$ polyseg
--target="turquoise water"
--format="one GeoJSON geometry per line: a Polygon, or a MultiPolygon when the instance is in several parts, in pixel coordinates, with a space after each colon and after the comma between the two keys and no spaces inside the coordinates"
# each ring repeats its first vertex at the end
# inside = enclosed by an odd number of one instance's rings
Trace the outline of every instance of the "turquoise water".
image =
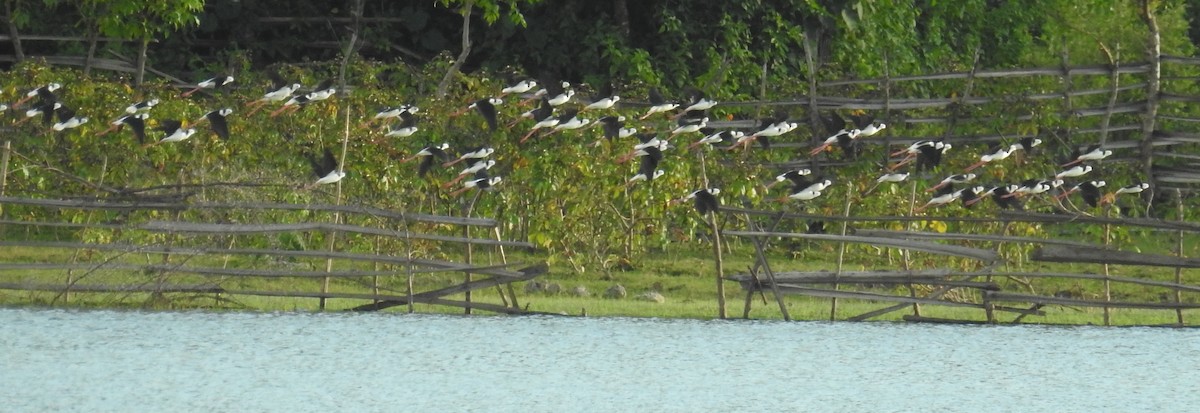
{"type": "Polygon", "coordinates": [[[652,319],[541,317],[472,317],[390,314],[145,312],[0,309],[0,412],[119,412],[142,411],[205,412],[628,412],[632,411],[1005,412],[1196,411],[1199,406],[1200,329],[1180,329],[1016,326],[1008,327],[918,325],[895,323],[852,323],[664,320],[652,319]]]}

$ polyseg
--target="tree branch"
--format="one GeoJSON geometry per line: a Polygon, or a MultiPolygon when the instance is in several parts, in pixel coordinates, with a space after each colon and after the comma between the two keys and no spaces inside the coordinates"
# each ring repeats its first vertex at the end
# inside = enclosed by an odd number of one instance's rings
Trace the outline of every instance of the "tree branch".
{"type": "Polygon", "coordinates": [[[474,4],[474,0],[467,0],[464,6],[463,15],[462,50],[457,59],[447,72],[440,83],[435,95],[439,98],[445,97],[450,81],[459,71],[463,65],[471,50],[470,33],[470,20],[472,11],[474,4]]]}

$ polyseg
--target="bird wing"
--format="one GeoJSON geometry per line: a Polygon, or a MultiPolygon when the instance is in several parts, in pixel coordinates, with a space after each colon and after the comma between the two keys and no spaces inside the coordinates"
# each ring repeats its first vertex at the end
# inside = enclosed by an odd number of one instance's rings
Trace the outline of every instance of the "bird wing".
{"type": "Polygon", "coordinates": [[[323,165],[327,174],[338,169],[339,165],[331,150],[327,148],[324,151],[323,165]]]}
{"type": "Polygon", "coordinates": [[[497,127],[497,112],[495,106],[488,100],[491,98],[486,98],[476,102],[475,107],[479,114],[484,117],[490,129],[494,131],[497,127]]]}
{"type": "Polygon", "coordinates": [[[863,129],[870,125],[874,123],[875,119],[873,115],[864,112],[856,115],[851,115],[851,119],[856,128],[863,129]]]}
{"type": "Polygon", "coordinates": [[[402,112],[400,116],[401,118],[400,128],[412,127],[416,126],[417,119],[415,115],[408,112],[402,112]]]}
{"type": "Polygon", "coordinates": [[[226,116],[221,115],[219,111],[212,111],[205,115],[210,123],[213,131],[223,140],[229,140],[229,131],[226,116]]]}
{"type": "Polygon", "coordinates": [[[695,205],[697,209],[702,215],[711,212],[717,211],[719,207],[719,200],[711,193],[707,190],[701,190],[695,194],[695,205]]]}
{"type": "Polygon", "coordinates": [[[651,88],[648,93],[649,102],[653,105],[660,105],[665,103],[665,98],[661,94],[657,88],[651,88]]]}
{"type": "Polygon", "coordinates": [[[266,76],[271,80],[272,84],[272,90],[278,90],[284,87],[289,85],[286,80],[282,77],[277,68],[273,68],[267,71],[266,76]]]}
{"type": "Polygon", "coordinates": [[[159,122],[158,129],[169,134],[181,128],[183,122],[179,120],[163,120],[159,122]]]}
{"type": "Polygon", "coordinates": [[[59,101],[57,95],[46,88],[42,86],[42,88],[37,89],[37,93],[39,100],[42,104],[51,104],[59,101]]]}
{"type": "Polygon", "coordinates": [[[547,119],[553,116],[553,112],[554,108],[551,104],[550,106],[549,99],[543,95],[540,106],[533,112],[533,116],[535,121],[539,122],[547,119]]]}
{"type": "MultiPolygon", "coordinates": [[[[437,156],[423,156],[418,168],[418,176],[422,177],[438,163],[437,156]]],[[[431,147],[430,152],[434,151],[431,147]]]]}
{"type": "Polygon", "coordinates": [[[323,177],[327,175],[329,171],[325,170],[320,162],[316,158],[316,157],[310,154],[307,154],[307,158],[312,169],[314,174],[318,177],[318,179],[323,177]]]}
{"type": "Polygon", "coordinates": [[[65,106],[60,106],[55,112],[57,115],[59,122],[66,122],[75,116],[75,111],[65,106]]]}
{"type": "Polygon", "coordinates": [[[125,118],[124,123],[130,127],[137,138],[139,143],[145,143],[145,121],[141,118],[133,116],[125,118]]]}
{"type": "Polygon", "coordinates": [[[313,90],[314,92],[321,91],[329,89],[333,86],[333,79],[329,78],[324,80],[313,90]]]}

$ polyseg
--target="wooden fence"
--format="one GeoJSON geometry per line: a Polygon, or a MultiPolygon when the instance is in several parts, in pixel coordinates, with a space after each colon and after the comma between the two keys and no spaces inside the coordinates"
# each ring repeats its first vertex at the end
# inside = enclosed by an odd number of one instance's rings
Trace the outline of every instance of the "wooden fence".
{"type": "Polygon", "coordinates": [[[1002,321],[998,313],[1016,314],[1009,322],[1019,322],[1029,316],[1044,316],[1043,306],[1102,307],[1104,324],[1111,323],[1110,309],[1127,308],[1175,311],[1177,327],[1185,325],[1184,310],[1200,309],[1200,285],[1184,282],[1183,270],[1200,267],[1200,259],[1182,257],[1184,235],[1200,233],[1200,224],[1144,218],[1110,218],[1060,211],[1053,213],[1006,211],[995,217],[877,216],[851,217],[848,203],[846,216],[830,216],[724,207],[720,210],[728,222],[744,222],[745,230],[724,229],[720,236],[747,239],[755,245],[754,265],[746,271],[725,278],[739,283],[746,292],[743,317],[749,317],[756,293],[767,303],[765,292],[771,293],[784,319],[791,319],[784,297],[785,293],[830,299],[830,319],[836,318],[838,298],[893,304],[845,319],[859,321],[910,308],[912,312],[902,318],[911,321],[969,323],[1002,321]],[[783,254],[771,250],[771,244],[790,238],[837,245],[843,254],[847,244],[861,244],[900,252],[902,269],[888,268],[863,271],[846,271],[840,258],[830,269],[818,271],[791,271],[780,268],[783,254]],[[1178,239],[1179,254],[1170,256],[1118,250],[1106,245],[1112,227],[1139,228],[1166,231],[1178,239]],[[1012,223],[1055,225],[1095,225],[1105,227],[1105,244],[1008,235],[1012,223]],[[1056,279],[1092,280],[1102,283],[1102,294],[1099,298],[1084,297],[1072,292],[1056,291],[1046,295],[1006,290],[1004,279],[1056,279]],[[995,223],[1000,229],[998,234],[853,229],[851,225],[863,227],[889,222],[933,221],[995,223]],[[1095,264],[1098,272],[1062,272],[1010,271],[1014,263],[1001,254],[1002,248],[1033,249],[1027,258],[1035,262],[1095,264]],[[1112,299],[1112,282],[1162,289],[1161,301],[1121,301],[1112,299]],[[984,321],[922,317],[920,305],[932,305],[981,309],[984,321]],[[1174,281],[1110,275],[1110,265],[1174,268],[1174,281]],[[843,223],[839,234],[812,234],[775,230],[782,225],[813,220],[843,223]],[[912,253],[921,253],[936,257],[958,258],[975,264],[950,265],[948,259],[937,260],[937,267],[918,269],[912,253]],[[989,242],[992,248],[977,246],[989,242]]]}
{"type": "MultiPolygon", "coordinates": [[[[546,263],[510,262],[504,248],[533,248],[532,244],[504,239],[495,219],[413,213],[357,205],[192,201],[192,195],[165,187],[166,191],[124,190],[120,196],[110,193],[62,200],[8,195],[0,183],[0,251],[0,290],[27,291],[32,302],[64,303],[83,293],[108,303],[123,302],[132,305],[174,305],[175,301],[213,299],[212,304],[185,305],[256,307],[244,297],[284,297],[292,299],[316,299],[318,309],[331,308],[328,299],[343,303],[334,307],[366,312],[406,305],[411,313],[417,303],[509,314],[526,314],[511,283],[528,280],[547,271],[546,263]],[[475,300],[471,292],[494,287],[496,300],[475,300]],[[53,220],[56,211],[90,211],[62,215],[86,220],[53,220]],[[289,284],[263,280],[291,280],[289,284]],[[24,219],[28,216],[46,217],[39,220],[24,219]],[[46,282],[59,277],[63,282],[46,282]],[[35,214],[20,214],[35,209],[35,214]]],[[[0,162],[0,175],[6,175],[12,152],[7,147],[0,162]]],[[[210,198],[219,189],[207,187],[210,198]]]]}

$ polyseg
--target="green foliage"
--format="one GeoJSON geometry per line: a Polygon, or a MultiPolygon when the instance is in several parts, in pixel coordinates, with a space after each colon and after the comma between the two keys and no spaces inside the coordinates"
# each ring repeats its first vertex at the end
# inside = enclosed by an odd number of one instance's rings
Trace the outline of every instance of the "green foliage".
{"type": "Polygon", "coordinates": [[[124,0],[84,0],[81,7],[97,14],[93,16],[84,16],[96,19],[101,33],[106,36],[129,39],[144,39],[165,38],[185,27],[199,25],[200,21],[197,15],[204,7],[204,0],[162,0],[154,1],[124,0]]]}

